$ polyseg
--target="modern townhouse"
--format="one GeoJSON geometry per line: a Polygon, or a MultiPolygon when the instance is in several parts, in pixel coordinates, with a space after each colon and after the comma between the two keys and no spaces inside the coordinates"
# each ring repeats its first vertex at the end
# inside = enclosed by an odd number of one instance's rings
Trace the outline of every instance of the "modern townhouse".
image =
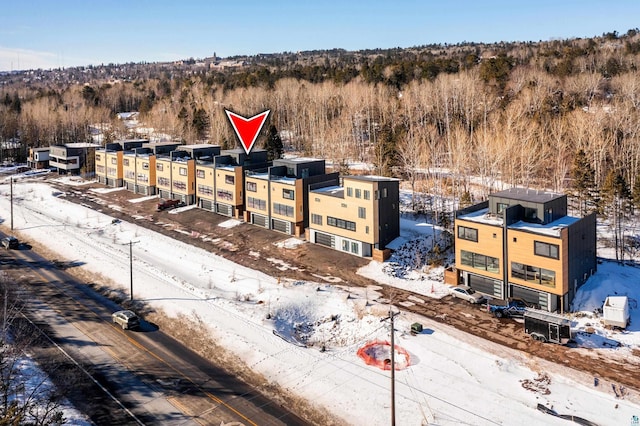
{"type": "Polygon", "coordinates": [[[310,223],[305,235],[308,241],[362,257],[372,257],[376,260],[382,261],[389,257],[391,251],[385,246],[400,235],[399,192],[399,179],[376,176],[344,176],[340,186],[311,186],[309,202],[310,223]]]}
{"type": "Polygon", "coordinates": [[[96,149],[100,148],[100,144],[86,143],[81,142],[77,143],[69,143],[62,145],[51,145],[49,148],[49,167],[55,170],[60,174],[81,174],[93,176],[95,172],[95,153],[96,149]]]}
{"type": "Polygon", "coordinates": [[[45,169],[49,167],[49,157],[50,147],[43,147],[35,148],[31,147],[28,154],[27,161],[27,166],[32,169],[45,169]]]}
{"type": "Polygon", "coordinates": [[[156,156],[168,153],[178,148],[182,144],[174,142],[165,142],[161,143],[147,143],[142,146],[124,152],[122,162],[123,162],[124,184],[126,189],[135,193],[145,195],[154,195],[157,193],[156,186],[156,156]]]}
{"type": "Polygon", "coordinates": [[[308,208],[309,186],[321,183],[325,185],[337,185],[339,181],[338,173],[326,173],[325,160],[306,158],[275,159],[272,166],[261,170],[246,171],[245,184],[245,197],[246,203],[244,217],[246,222],[299,237],[304,235],[304,230],[308,225],[308,208]]]}
{"type": "Polygon", "coordinates": [[[220,154],[220,147],[217,145],[205,144],[197,144],[193,145],[184,145],[165,155],[160,155],[156,156],[156,184],[159,197],[165,199],[178,199],[188,205],[195,204],[196,196],[196,160],[210,158],[220,154]]]}
{"type": "Polygon", "coordinates": [[[196,161],[196,201],[199,207],[227,216],[238,218],[243,217],[244,209],[244,187],[245,171],[268,168],[267,151],[260,149],[253,149],[249,155],[243,149],[221,150],[221,154],[210,159],[203,159],[196,161]]]}
{"type": "Polygon", "coordinates": [[[489,200],[456,212],[455,233],[456,280],[492,297],[502,299],[518,297],[549,311],[564,311],[568,309],[578,289],[596,270],[596,218],[594,213],[583,218],[567,216],[567,196],[563,195],[520,188],[514,188],[489,195],[489,200]]]}
{"type": "Polygon", "coordinates": [[[122,140],[105,144],[105,146],[95,150],[95,171],[98,182],[111,187],[121,187],[124,185],[123,160],[123,155],[124,151],[140,147],[149,141],[146,140],[122,140]]]}

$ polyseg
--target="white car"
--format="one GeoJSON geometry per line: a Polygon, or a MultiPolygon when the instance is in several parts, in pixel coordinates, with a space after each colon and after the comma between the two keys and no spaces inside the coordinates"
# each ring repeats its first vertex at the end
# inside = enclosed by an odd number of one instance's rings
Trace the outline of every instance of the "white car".
{"type": "Polygon", "coordinates": [[[123,330],[137,329],[140,325],[140,321],[138,316],[133,312],[129,310],[122,310],[116,312],[112,314],[112,319],[113,323],[118,324],[122,327],[123,330]]]}
{"type": "Polygon", "coordinates": [[[485,297],[479,293],[478,293],[470,287],[465,285],[459,285],[450,288],[450,294],[454,297],[462,299],[467,301],[470,303],[477,304],[482,303],[485,299],[485,297]]]}

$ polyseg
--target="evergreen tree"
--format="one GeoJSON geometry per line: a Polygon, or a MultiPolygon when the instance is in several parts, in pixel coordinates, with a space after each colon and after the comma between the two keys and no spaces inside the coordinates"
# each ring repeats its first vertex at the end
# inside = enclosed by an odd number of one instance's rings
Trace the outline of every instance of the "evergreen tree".
{"type": "Polygon", "coordinates": [[[283,143],[275,126],[276,125],[270,125],[268,132],[268,136],[263,148],[267,151],[267,156],[269,161],[281,158],[283,154],[283,143]]]}
{"type": "Polygon", "coordinates": [[[581,148],[576,154],[570,172],[572,180],[570,187],[572,197],[576,199],[578,204],[577,208],[580,215],[583,216],[598,209],[598,194],[595,182],[595,171],[591,166],[584,151],[581,148]]]}
{"type": "Polygon", "coordinates": [[[602,190],[603,198],[603,204],[607,207],[602,211],[606,212],[606,217],[613,220],[612,226],[614,233],[614,239],[616,256],[616,260],[624,260],[624,231],[623,220],[627,218],[630,211],[631,199],[631,192],[625,179],[621,172],[615,170],[611,170],[606,177],[602,190]]]}
{"type": "Polygon", "coordinates": [[[199,108],[194,111],[192,123],[196,136],[196,140],[205,140],[207,137],[210,121],[209,116],[203,108],[199,108]]]}

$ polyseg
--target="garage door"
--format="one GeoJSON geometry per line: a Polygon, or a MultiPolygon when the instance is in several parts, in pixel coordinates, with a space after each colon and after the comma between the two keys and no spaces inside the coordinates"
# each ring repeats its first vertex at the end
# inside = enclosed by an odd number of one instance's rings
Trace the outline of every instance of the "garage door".
{"type": "Polygon", "coordinates": [[[232,207],[229,205],[225,204],[217,203],[216,213],[227,216],[231,216],[232,214],[232,207]]]}
{"type": "Polygon", "coordinates": [[[280,220],[276,219],[272,219],[272,228],[277,231],[289,234],[291,233],[291,229],[290,222],[280,220]]]}
{"type": "Polygon", "coordinates": [[[315,243],[330,247],[334,247],[333,238],[331,235],[318,232],[316,232],[315,235],[315,243]]]}
{"type": "Polygon", "coordinates": [[[126,185],[126,189],[130,191],[135,192],[135,183],[133,182],[128,182],[127,180],[126,185]]]}
{"type": "Polygon", "coordinates": [[[200,202],[200,207],[206,210],[212,211],[213,209],[213,203],[211,200],[201,199],[200,202]]]}
{"type": "Polygon", "coordinates": [[[548,310],[548,305],[546,293],[541,292],[523,287],[517,286],[512,284],[510,285],[511,291],[511,297],[520,298],[526,301],[531,304],[539,306],[542,310],[548,310]]]}
{"type": "Polygon", "coordinates": [[[251,223],[265,228],[269,227],[267,226],[268,224],[267,217],[253,213],[252,212],[251,219],[251,223]]]}
{"type": "Polygon", "coordinates": [[[503,298],[502,291],[502,283],[498,281],[484,277],[472,274],[469,274],[468,279],[468,285],[478,292],[482,293],[501,299],[503,298]]]}

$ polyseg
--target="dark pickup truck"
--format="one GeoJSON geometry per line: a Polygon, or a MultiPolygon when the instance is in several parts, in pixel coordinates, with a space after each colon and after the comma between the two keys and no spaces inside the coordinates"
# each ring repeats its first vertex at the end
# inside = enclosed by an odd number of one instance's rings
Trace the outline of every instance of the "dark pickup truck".
{"type": "Polygon", "coordinates": [[[494,299],[487,301],[487,311],[491,313],[498,318],[523,317],[527,309],[533,307],[532,305],[521,299],[514,299],[504,300],[494,299]]]}
{"type": "Polygon", "coordinates": [[[169,199],[165,200],[163,199],[158,202],[157,207],[157,212],[182,206],[185,204],[180,200],[176,199],[169,199]]]}

